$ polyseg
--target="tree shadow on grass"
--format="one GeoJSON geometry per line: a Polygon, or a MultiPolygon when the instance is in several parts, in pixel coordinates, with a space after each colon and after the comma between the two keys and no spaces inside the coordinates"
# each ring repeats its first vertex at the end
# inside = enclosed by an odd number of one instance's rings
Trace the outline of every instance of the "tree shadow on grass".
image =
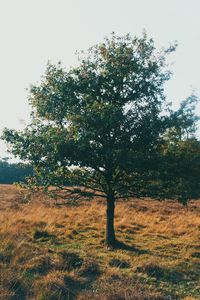
{"type": "Polygon", "coordinates": [[[137,247],[126,244],[120,241],[116,241],[115,248],[113,249],[118,249],[130,251],[141,255],[142,254],[149,254],[150,252],[149,250],[141,249],[137,248],[137,247]]]}
{"type": "Polygon", "coordinates": [[[136,271],[139,272],[145,273],[149,276],[157,279],[155,280],[168,282],[174,284],[178,284],[187,282],[191,281],[195,281],[199,279],[199,272],[198,268],[189,270],[187,268],[184,264],[176,266],[176,268],[167,268],[155,263],[148,263],[140,267],[137,267],[136,271]]]}

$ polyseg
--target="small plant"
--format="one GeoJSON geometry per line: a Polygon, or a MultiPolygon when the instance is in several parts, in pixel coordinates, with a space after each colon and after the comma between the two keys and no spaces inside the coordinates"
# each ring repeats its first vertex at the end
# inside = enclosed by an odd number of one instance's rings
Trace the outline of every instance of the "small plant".
{"type": "Polygon", "coordinates": [[[62,272],[56,271],[57,272],[52,272],[50,273],[45,277],[41,280],[38,280],[35,285],[35,294],[37,295],[37,299],[42,300],[57,300],[57,299],[61,300],[72,299],[72,294],[69,288],[66,286],[65,281],[65,276],[62,272]]]}
{"type": "Polygon", "coordinates": [[[13,299],[20,300],[25,300],[27,296],[28,292],[28,287],[22,275],[14,270],[10,269],[2,269],[1,267],[0,276],[0,296],[2,296],[0,299],[8,299],[15,300],[13,299]],[[3,294],[5,296],[7,297],[3,298],[3,294]]]}
{"type": "Polygon", "coordinates": [[[59,269],[64,270],[70,271],[74,269],[80,268],[81,267],[83,263],[83,259],[81,258],[75,253],[64,251],[59,253],[60,255],[59,269]]]}
{"type": "Polygon", "coordinates": [[[82,267],[79,272],[79,275],[85,277],[98,277],[96,276],[100,275],[100,270],[99,266],[94,259],[89,259],[85,260],[83,265],[82,266],[82,267]]]}
{"type": "Polygon", "coordinates": [[[40,239],[48,239],[52,238],[52,235],[50,234],[46,231],[44,231],[36,229],[33,233],[33,239],[37,240],[40,239]]]}
{"type": "Polygon", "coordinates": [[[119,259],[114,258],[109,261],[109,266],[114,267],[121,268],[121,269],[125,268],[129,268],[130,267],[130,263],[124,260],[121,260],[119,259]]]}
{"type": "Polygon", "coordinates": [[[31,273],[42,275],[44,275],[46,274],[52,269],[53,265],[51,258],[51,257],[46,254],[44,255],[42,255],[34,257],[26,264],[26,270],[27,270],[31,273]]]}
{"type": "Polygon", "coordinates": [[[158,265],[154,263],[149,263],[137,268],[136,270],[137,272],[141,272],[145,273],[149,276],[154,277],[159,280],[159,279],[163,278],[165,273],[164,274],[164,269],[158,265]]]}

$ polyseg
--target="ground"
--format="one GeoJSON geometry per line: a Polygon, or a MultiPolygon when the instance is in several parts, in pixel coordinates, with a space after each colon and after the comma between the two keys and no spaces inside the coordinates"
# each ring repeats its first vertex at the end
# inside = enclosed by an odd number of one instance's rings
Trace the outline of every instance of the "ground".
{"type": "Polygon", "coordinates": [[[0,299],[19,299],[54,300],[58,299],[105,300],[159,300],[182,299],[187,300],[200,299],[200,201],[192,201],[186,208],[174,201],[160,202],[148,199],[144,200],[135,199],[116,203],[116,215],[115,222],[117,238],[120,242],[116,250],[109,249],[104,245],[105,219],[105,201],[98,199],[73,203],[56,202],[42,194],[33,196],[32,199],[24,198],[24,194],[17,187],[10,185],[0,185],[0,299]]]}

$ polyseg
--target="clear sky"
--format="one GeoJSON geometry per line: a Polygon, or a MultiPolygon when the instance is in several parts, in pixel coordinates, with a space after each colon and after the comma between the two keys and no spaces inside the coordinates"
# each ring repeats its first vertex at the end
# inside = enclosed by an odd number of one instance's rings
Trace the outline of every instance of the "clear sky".
{"type": "MultiPolygon", "coordinates": [[[[200,0],[70,0],[0,0],[0,134],[4,127],[21,129],[28,121],[30,110],[28,105],[26,88],[31,84],[38,82],[45,69],[48,60],[54,63],[61,61],[64,67],[73,66],[76,62],[75,50],[85,50],[92,45],[101,41],[113,31],[119,34],[124,34],[129,32],[134,35],[140,35],[145,28],[149,36],[153,37],[158,47],[167,46],[177,40],[179,44],[177,51],[171,57],[173,77],[167,84],[165,90],[168,98],[176,107],[180,100],[186,98],[194,88],[200,94],[200,0]]],[[[0,141],[0,157],[5,155],[5,145],[0,141]]]]}

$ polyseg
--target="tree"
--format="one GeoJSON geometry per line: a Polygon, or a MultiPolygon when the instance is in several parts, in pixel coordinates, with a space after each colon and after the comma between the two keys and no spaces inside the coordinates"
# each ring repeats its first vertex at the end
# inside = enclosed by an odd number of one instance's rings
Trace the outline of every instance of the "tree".
{"type": "Polygon", "coordinates": [[[0,158],[0,184],[11,184],[15,182],[25,182],[26,178],[26,177],[31,176],[33,175],[33,171],[31,166],[26,164],[18,163],[10,163],[8,162],[9,158],[5,157],[6,158],[0,158]]]}
{"type": "Polygon", "coordinates": [[[160,193],[159,189],[152,188],[152,183],[155,176],[163,143],[163,138],[168,128],[172,128],[172,114],[176,121],[175,115],[167,111],[165,98],[163,90],[165,81],[170,78],[170,73],[167,69],[166,62],[167,55],[176,49],[174,45],[165,50],[157,51],[152,40],[144,33],[141,38],[127,36],[119,37],[113,34],[110,39],[106,38],[104,42],[89,49],[88,54],[84,54],[80,59],[79,66],[68,71],[62,68],[61,64],[55,65],[48,64],[46,72],[39,86],[31,86],[29,100],[32,107],[32,123],[22,132],[5,129],[3,137],[10,145],[12,153],[21,159],[29,161],[34,167],[35,173],[34,183],[47,189],[51,185],[69,194],[90,196],[97,195],[106,199],[107,207],[106,244],[113,247],[116,243],[114,227],[114,211],[116,199],[127,198],[133,196],[146,196],[160,193]],[[75,184],[76,188],[68,188],[66,184],[75,184]]]}
{"type": "Polygon", "coordinates": [[[159,171],[159,178],[158,180],[159,184],[160,192],[165,198],[172,199],[174,198],[179,200],[183,205],[187,205],[189,199],[199,199],[200,195],[200,142],[195,139],[189,139],[187,140],[182,140],[175,143],[171,143],[167,144],[163,147],[162,164],[159,171]]]}
{"type": "Polygon", "coordinates": [[[199,121],[199,117],[195,113],[196,104],[198,103],[198,98],[194,95],[192,95],[182,102],[179,109],[175,112],[171,113],[172,119],[172,126],[166,130],[165,134],[163,137],[163,144],[161,148],[160,159],[160,165],[158,170],[157,181],[160,190],[158,194],[162,195],[162,198],[178,199],[183,205],[187,205],[188,200],[193,199],[198,199],[200,196],[200,142],[195,137],[195,133],[197,129],[197,122],[199,121]]]}

